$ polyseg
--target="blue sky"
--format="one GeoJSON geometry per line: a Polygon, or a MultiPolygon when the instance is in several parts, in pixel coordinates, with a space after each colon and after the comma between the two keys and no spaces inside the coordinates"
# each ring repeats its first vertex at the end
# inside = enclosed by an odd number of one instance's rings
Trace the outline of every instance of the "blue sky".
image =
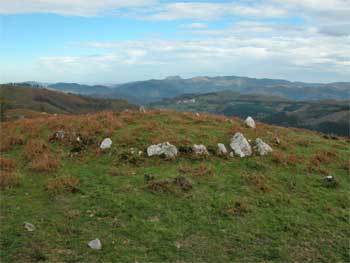
{"type": "Polygon", "coordinates": [[[292,0],[201,1],[191,0],[187,1],[127,0],[13,0],[0,2],[0,82],[22,81],[33,80],[44,82],[71,82],[108,84],[178,75],[182,77],[228,75],[237,75],[319,82],[350,81],[350,0],[321,0],[306,0],[302,1],[292,0]]]}

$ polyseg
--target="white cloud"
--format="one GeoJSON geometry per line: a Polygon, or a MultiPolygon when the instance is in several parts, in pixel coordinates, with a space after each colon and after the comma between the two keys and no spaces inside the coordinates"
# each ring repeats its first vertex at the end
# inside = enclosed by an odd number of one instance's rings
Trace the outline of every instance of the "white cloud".
{"type": "Polygon", "coordinates": [[[150,13],[143,14],[141,18],[149,20],[163,20],[167,21],[188,19],[209,20],[219,19],[226,16],[243,16],[258,17],[262,18],[267,17],[283,17],[287,15],[286,10],[275,7],[273,5],[261,4],[248,5],[237,2],[238,3],[229,3],[195,2],[179,2],[175,3],[171,3],[158,5],[155,9],[150,9],[150,13]]]}
{"type": "Polygon", "coordinates": [[[155,4],[154,0],[0,0],[0,13],[4,14],[27,13],[53,13],[63,15],[90,16],[94,16],[99,14],[103,12],[112,12],[121,8],[134,7],[150,5],[155,4]]]}
{"type": "Polygon", "coordinates": [[[198,28],[196,29],[201,28],[206,28],[207,26],[207,24],[205,23],[193,22],[195,23],[183,24],[180,26],[187,28],[198,28]]]}
{"type": "MultiPolygon", "coordinates": [[[[177,40],[153,39],[134,41],[104,42],[94,42],[82,43],[82,47],[108,51],[108,53],[94,56],[72,57],[47,57],[40,60],[41,68],[50,69],[52,73],[64,70],[66,73],[73,72],[82,72],[86,75],[99,74],[104,77],[108,76],[112,78],[113,72],[117,72],[132,75],[133,80],[148,76],[153,77],[170,75],[175,73],[185,75],[214,75],[233,74],[250,75],[259,77],[280,77],[297,80],[321,81],[336,76],[340,79],[346,79],[350,72],[350,38],[345,37],[340,40],[320,33],[313,28],[307,28],[303,31],[295,31],[295,35],[286,34],[280,34],[278,30],[271,25],[268,35],[257,36],[235,35],[230,34],[189,40],[177,40]]],[[[256,27],[260,30],[261,24],[243,22],[239,25],[256,27]]]]}
{"type": "Polygon", "coordinates": [[[299,15],[304,15],[308,17],[316,17],[323,20],[345,20],[350,21],[350,0],[302,0],[304,1],[296,0],[285,0],[283,1],[273,0],[276,4],[280,4],[289,10],[295,12],[299,15]]]}

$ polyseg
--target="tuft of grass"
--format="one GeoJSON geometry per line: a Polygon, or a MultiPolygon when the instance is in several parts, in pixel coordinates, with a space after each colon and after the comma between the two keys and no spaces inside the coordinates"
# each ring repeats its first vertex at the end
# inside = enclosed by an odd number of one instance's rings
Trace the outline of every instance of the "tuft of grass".
{"type": "Polygon", "coordinates": [[[253,186],[258,190],[265,193],[270,192],[271,188],[267,185],[266,181],[265,176],[259,173],[251,173],[243,172],[242,174],[241,172],[241,177],[248,185],[252,185],[253,186]]]}
{"type": "Polygon", "coordinates": [[[49,148],[46,142],[42,140],[30,140],[25,146],[23,150],[23,153],[27,160],[31,160],[35,158],[37,158],[43,154],[48,152],[49,150],[49,148]]]}
{"type": "Polygon", "coordinates": [[[21,178],[18,174],[14,172],[4,171],[0,171],[0,188],[4,189],[5,188],[10,188],[19,186],[21,182],[21,178]]]}
{"type": "Polygon", "coordinates": [[[206,164],[205,163],[201,163],[199,166],[195,167],[190,167],[187,165],[180,165],[178,169],[181,173],[186,174],[190,174],[190,175],[198,177],[207,176],[213,175],[214,173],[213,169],[206,164]]]}
{"type": "Polygon", "coordinates": [[[59,161],[54,157],[51,154],[45,153],[41,155],[34,158],[30,161],[29,166],[30,170],[34,171],[35,172],[51,172],[56,171],[59,167],[59,161]]]}
{"type": "Polygon", "coordinates": [[[49,193],[57,194],[67,192],[75,193],[78,190],[79,180],[78,178],[70,176],[60,176],[62,177],[52,178],[54,179],[49,179],[46,184],[46,188],[49,193]]]}

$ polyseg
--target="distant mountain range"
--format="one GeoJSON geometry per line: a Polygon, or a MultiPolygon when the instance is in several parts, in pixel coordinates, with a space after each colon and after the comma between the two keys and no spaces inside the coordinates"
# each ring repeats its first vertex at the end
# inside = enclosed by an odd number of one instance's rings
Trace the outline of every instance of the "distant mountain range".
{"type": "Polygon", "coordinates": [[[299,101],[293,101],[278,97],[261,95],[249,95],[231,91],[218,92],[205,94],[188,94],[169,99],[164,99],[163,101],[152,103],[151,106],[158,108],[163,108],[174,109],[180,111],[207,112],[229,116],[235,116],[243,118],[251,116],[255,119],[266,123],[289,127],[294,127],[305,128],[313,130],[345,136],[349,136],[350,128],[350,101],[299,101]]]}
{"type": "MultiPolygon", "coordinates": [[[[49,88],[61,91],[82,94],[97,97],[120,98],[126,99],[132,103],[143,104],[154,102],[188,93],[201,94],[226,90],[239,92],[242,94],[256,94],[272,96],[277,96],[292,100],[300,101],[321,100],[329,99],[340,100],[350,100],[350,82],[341,82],[324,84],[320,83],[315,83],[293,82],[285,80],[273,79],[262,79],[234,76],[212,77],[197,77],[186,79],[177,76],[173,76],[159,80],[154,79],[150,80],[133,82],[111,86],[98,85],[92,86],[73,83],[58,83],[45,85],[49,88]]],[[[29,84],[33,86],[33,82],[29,84]]]]}

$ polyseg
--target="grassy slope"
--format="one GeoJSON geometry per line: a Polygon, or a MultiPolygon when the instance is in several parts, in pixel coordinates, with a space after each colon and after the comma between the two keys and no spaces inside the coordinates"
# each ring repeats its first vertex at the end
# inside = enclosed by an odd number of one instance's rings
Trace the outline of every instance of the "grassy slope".
{"type": "Polygon", "coordinates": [[[124,100],[107,100],[95,99],[87,97],[45,89],[25,87],[4,85],[0,85],[0,97],[4,98],[6,103],[12,108],[17,109],[21,109],[23,114],[30,116],[30,114],[23,113],[23,109],[31,110],[35,111],[53,113],[60,113],[58,114],[71,113],[77,114],[107,110],[122,110],[128,108],[135,109],[135,106],[130,104],[124,100]]]}
{"type": "Polygon", "coordinates": [[[344,140],[327,140],[318,134],[302,130],[279,128],[258,123],[258,130],[251,130],[243,127],[239,120],[207,115],[196,116],[192,114],[163,111],[144,114],[130,112],[113,114],[105,113],[82,116],[61,116],[18,121],[13,123],[4,123],[1,128],[3,143],[15,138],[23,138],[24,144],[4,149],[2,156],[16,161],[16,171],[22,180],[19,186],[1,189],[1,218],[0,249],[2,262],[33,262],[45,259],[49,262],[211,262],[245,261],[300,262],[308,261],[349,262],[349,166],[347,158],[349,154],[348,142],[344,140]],[[237,131],[242,131],[250,140],[259,136],[274,147],[275,155],[261,157],[255,156],[245,159],[211,156],[209,160],[183,155],[174,160],[166,160],[158,158],[136,157],[126,160],[126,153],[132,147],[144,150],[149,144],[165,141],[181,146],[202,143],[208,146],[213,146],[222,141],[228,146],[229,138],[237,131]],[[31,171],[23,152],[27,144],[39,138],[45,142],[60,164],[59,170],[40,173],[31,171]],[[156,182],[172,179],[179,175],[185,176],[193,185],[193,189],[186,192],[171,184],[168,192],[150,191],[144,179],[145,174],[153,175],[156,182]],[[78,191],[55,193],[46,190],[48,181],[68,175],[79,179],[78,191]],[[93,143],[76,156],[69,157],[74,144],[76,132],[93,139],[93,143]],[[112,149],[105,153],[98,153],[98,144],[106,135],[111,135],[113,142],[112,149]],[[58,129],[65,129],[67,137],[61,142],[47,142],[50,135],[58,129]],[[335,176],[339,184],[335,189],[323,186],[323,176],[329,174],[335,176]],[[87,248],[87,242],[98,237],[102,242],[103,248],[100,252],[87,248]],[[38,229],[34,232],[26,232],[23,227],[23,221],[32,222],[38,229]],[[273,135],[278,135],[282,142],[279,146],[273,144],[273,135]]]}
{"type": "Polygon", "coordinates": [[[176,98],[168,99],[152,104],[154,107],[161,107],[183,111],[193,111],[195,112],[202,111],[230,116],[235,116],[244,117],[249,115],[256,119],[260,120],[267,123],[285,126],[297,127],[301,127],[328,133],[332,133],[344,136],[349,135],[349,120],[350,116],[349,109],[349,103],[345,101],[300,102],[290,101],[278,97],[259,95],[240,95],[239,93],[228,91],[219,92],[199,95],[184,95],[176,98]],[[179,101],[191,98],[196,98],[196,103],[176,103],[179,101]]]}

